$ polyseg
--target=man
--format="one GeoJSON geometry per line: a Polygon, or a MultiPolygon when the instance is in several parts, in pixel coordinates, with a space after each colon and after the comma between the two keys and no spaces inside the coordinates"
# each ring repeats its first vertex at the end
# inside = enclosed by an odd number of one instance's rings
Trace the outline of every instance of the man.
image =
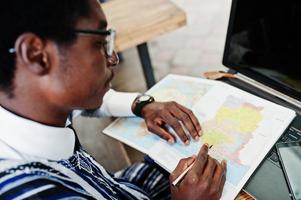
{"type": "Polygon", "coordinates": [[[171,143],[175,142],[175,137],[164,129],[164,125],[170,125],[176,132],[185,144],[189,144],[189,139],[179,121],[182,122],[193,138],[198,139],[201,128],[192,112],[178,104],[173,102],[164,103],[156,102],[151,98],[144,96],[140,97],[135,94],[119,93],[109,89],[110,82],[113,77],[112,67],[118,63],[118,59],[113,49],[114,31],[106,29],[107,23],[104,15],[97,0],[45,0],[41,1],[35,0],[20,1],[16,0],[2,2],[0,16],[1,24],[5,30],[1,33],[0,42],[0,192],[0,199],[61,199],[65,198],[84,199],[220,199],[225,180],[225,172],[226,166],[225,162],[220,163],[208,156],[208,146],[204,145],[199,154],[182,160],[170,176],[170,181],[174,180],[189,166],[194,163],[192,168],[177,186],[170,186],[165,172],[153,163],[137,164],[113,175],[109,173],[81,148],[74,132],[71,126],[66,126],[67,116],[75,109],[88,109],[84,113],[90,115],[131,115],[135,114],[144,118],[149,129],[171,143]]]}

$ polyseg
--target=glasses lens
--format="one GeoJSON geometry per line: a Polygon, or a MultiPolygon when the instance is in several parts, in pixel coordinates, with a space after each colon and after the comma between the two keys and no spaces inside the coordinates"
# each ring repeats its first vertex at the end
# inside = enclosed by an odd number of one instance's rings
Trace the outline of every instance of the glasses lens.
{"type": "Polygon", "coordinates": [[[108,62],[112,65],[110,66],[114,66],[113,67],[119,64],[119,59],[118,54],[114,51],[113,50],[112,56],[111,56],[107,58],[108,62]]]}
{"type": "Polygon", "coordinates": [[[110,36],[109,34],[106,38],[107,42],[106,47],[106,52],[108,56],[112,56],[113,54],[113,53],[115,46],[115,40],[116,32],[114,30],[110,30],[110,36]]]}

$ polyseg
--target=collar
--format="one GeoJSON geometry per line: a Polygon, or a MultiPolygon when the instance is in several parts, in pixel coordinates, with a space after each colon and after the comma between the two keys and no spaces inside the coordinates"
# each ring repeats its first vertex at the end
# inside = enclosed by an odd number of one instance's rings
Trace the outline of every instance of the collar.
{"type": "Polygon", "coordinates": [[[51,160],[57,160],[66,159],[73,155],[75,143],[75,134],[71,128],[65,127],[55,127],[42,124],[19,116],[7,110],[0,106],[0,158],[16,158],[16,152],[26,155],[31,156],[38,157],[51,160]]]}

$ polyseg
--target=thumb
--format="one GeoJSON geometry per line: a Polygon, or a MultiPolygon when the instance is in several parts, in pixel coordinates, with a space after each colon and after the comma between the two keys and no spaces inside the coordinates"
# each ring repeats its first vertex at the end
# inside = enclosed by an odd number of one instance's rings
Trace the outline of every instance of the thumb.
{"type": "Polygon", "coordinates": [[[185,158],[180,160],[180,161],[174,171],[171,173],[169,178],[170,182],[173,182],[176,178],[180,176],[182,172],[186,169],[192,164],[194,163],[196,156],[192,156],[192,157],[185,158]]]}

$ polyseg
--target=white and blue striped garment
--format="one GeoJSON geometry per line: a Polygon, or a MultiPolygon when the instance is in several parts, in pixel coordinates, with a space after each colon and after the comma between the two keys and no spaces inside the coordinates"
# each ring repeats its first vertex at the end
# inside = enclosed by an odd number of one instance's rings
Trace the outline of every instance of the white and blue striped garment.
{"type": "Polygon", "coordinates": [[[168,174],[156,165],[152,163],[142,163],[136,164],[128,168],[113,175],[109,173],[100,165],[87,153],[80,148],[69,159],[56,161],[30,159],[25,161],[0,159],[0,199],[91,199],[170,199],[170,195],[168,178],[168,174]]]}

